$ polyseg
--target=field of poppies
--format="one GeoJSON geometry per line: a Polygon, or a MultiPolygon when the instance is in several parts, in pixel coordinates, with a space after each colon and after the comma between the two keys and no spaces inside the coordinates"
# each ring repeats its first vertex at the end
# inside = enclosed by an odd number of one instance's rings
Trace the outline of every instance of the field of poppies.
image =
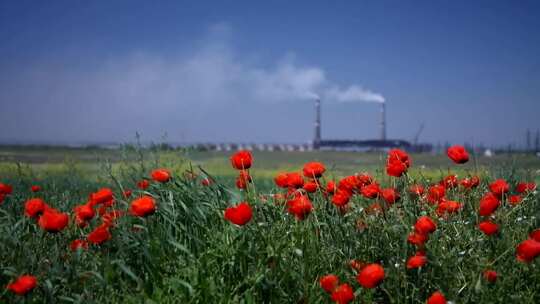
{"type": "Polygon", "coordinates": [[[15,303],[430,303],[540,303],[540,202],[533,172],[514,167],[502,167],[489,171],[467,167],[470,155],[462,146],[451,146],[446,153],[447,170],[422,174],[422,168],[415,168],[414,158],[398,148],[388,151],[380,168],[370,173],[355,167],[355,174],[336,177],[323,159],[306,159],[301,170],[279,172],[270,179],[253,174],[259,161],[248,151],[231,152],[229,170],[235,179],[218,177],[203,167],[140,160],[114,169],[106,162],[102,167],[105,178],[89,181],[73,169],[46,178],[20,173],[0,181],[0,302],[15,303]]]}

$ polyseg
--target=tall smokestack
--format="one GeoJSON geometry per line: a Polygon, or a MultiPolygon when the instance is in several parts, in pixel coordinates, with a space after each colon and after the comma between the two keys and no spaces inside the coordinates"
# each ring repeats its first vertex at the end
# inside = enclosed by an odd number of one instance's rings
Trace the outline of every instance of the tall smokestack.
{"type": "Polygon", "coordinates": [[[387,140],[386,139],[386,129],[385,108],[385,102],[384,102],[382,103],[381,104],[381,112],[380,131],[380,139],[383,141],[387,140]]]}
{"type": "Polygon", "coordinates": [[[321,136],[321,103],[320,98],[317,97],[315,101],[315,115],[314,132],[313,149],[319,150],[318,149],[320,148],[321,136]]]}

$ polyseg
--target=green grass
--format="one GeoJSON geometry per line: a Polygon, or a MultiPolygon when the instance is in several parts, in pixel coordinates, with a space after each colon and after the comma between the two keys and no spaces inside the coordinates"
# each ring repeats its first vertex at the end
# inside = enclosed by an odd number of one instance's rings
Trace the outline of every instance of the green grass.
{"type": "MultiPolygon", "coordinates": [[[[398,179],[388,177],[381,173],[385,155],[337,152],[254,153],[253,186],[246,192],[233,188],[233,177],[238,173],[229,166],[228,153],[171,151],[164,152],[148,151],[56,151],[45,161],[29,161],[28,155],[41,160],[49,151],[29,151],[19,150],[11,160],[4,160],[0,167],[1,181],[14,184],[14,192],[0,207],[0,286],[4,286],[19,274],[30,273],[38,276],[39,286],[26,297],[16,296],[7,291],[0,292],[0,302],[43,303],[330,303],[329,296],[318,286],[318,278],[329,273],[335,274],[354,288],[356,296],[355,303],[423,303],[433,291],[440,290],[454,303],[540,303],[540,258],[529,264],[516,262],[515,247],[534,229],[540,227],[540,200],[536,193],[530,193],[519,207],[511,207],[505,201],[495,214],[494,220],[501,225],[501,234],[487,238],[475,227],[480,219],[477,214],[479,197],[487,191],[487,184],[495,178],[506,178],[513,186],[517,181],[537,179],[540,162],[532,156],[518,155],[476,159],[459,168],[442,156],[412,155],[413,167],[409,175],[398,179]],[[112,187],[116,194],[116,210],[127,210],[130,201],[121,198],[121,188],[136,189],[135,183],[157,167],[172,168],[174,180],[166,184],[154,184],[145,192],[157,198],[158,212],[146,218],[122,216],[112,230],[113,238],[101,246],[92,246],[86,251],[71,252],[68,247],[73,239],[82,238],[100,223],[100,218],[93,219],[87,228],[79,228],[72,224],[59,234],[43,232],[33,220],[23,216],[24,200],[37,195],[63,212],[71,212],[73,206],[87,202],[88,194],[104,186],[112,187]],[[382,215],[368,215],[364,209],[373,202],[357,195],[350,203],[350,211],[343,215],[320,192],[310,196],[316,210],[302,222],[286,212],[286,206],[260,196],[283,191],[273,187],[270,178],[281,170],[299,170],[304,162],[322,160],[328,169],[323,180],[363,171],[371,172],[383,185],[397,187],[403,198],[382,215]],[[446,219],[437,219],[438,228],[427,243],[428,264],[420,270],[407,270],[403,264],[416,250],[405,239],[419,215],[435,216],[434,208],[409,196],[405,191],[412,182],[431,183],[450,172],[463,176],[469,172],[482,174],[482,183],[478,189],[468,193],[455,189],[449,191],[448,198],[464,203],[464,210],[446,219]],[[347,265],[351,259],[381,263],[387,275],[380,287],[371,290],[363,289],[355,280],[355,272],[347,265]],[[247,200],[253,208],[254,217],[246,226],[238,227],[222,219],[225,208],[241,200],[247,200]],[[204,188],[198,180],[184,178],[184,170],[192,168],[201,175],[198,165],[220,182],[204,188]],[[499,273],[499,280],[493,285],[482,279],[481,272],[491,267],[499,273]],[[36,183],[43,186],[43,192],[33,195],[28,187],[36,183]],[[360,220],[366,228],[357,229],[360,220]]],[[[142,195],[143,191],[135,190],[134,196],[142,195]]]]}
{"type": "MultiPolygon", "coordinates": [[[[95,178],[101,174],[104,162],[110,163],[114,169],[139,162],[143,160],[151,164],[160,163],[171,166],[186,168],[191,164],[186,161],[190,161],[192,166],[201,166],[216,176],[230,177],[235,174],[230,169],[229,157],[233,152],[202,152],[186,150],[166,151],[148,149],[142,155],[137,149],[115,149],[48,147],[13,147],[5,146],[0,148],[0,176],[8,177],[13,176],[22,170],[27,174],[37,175],[68,170],[77,169],[90,178],[95,178]]],[[[299,170],[306,160],[315,160],[324,162],[334,176],[338,177],[365,171],[382,173],[381,169],[385,161],[385,152],[376,153],[340,152],[325,151],[321,152],[253,152],[257,165],[252,171],[252,175],[260,177],[269,178],[281,171],[299,170]]],[[[503,154],[490,157],[476,156],[466,165],[455,168],[445,155],[419,154],[413,154],[413,168],[410,173],[414,176],[425,175],[435,177],[445,174],[451,169],[454,173],[461,174],[512,169],[521,171],[531,176],[537,175],[540,170],[540,158],[530,154],[503,154]]]]}

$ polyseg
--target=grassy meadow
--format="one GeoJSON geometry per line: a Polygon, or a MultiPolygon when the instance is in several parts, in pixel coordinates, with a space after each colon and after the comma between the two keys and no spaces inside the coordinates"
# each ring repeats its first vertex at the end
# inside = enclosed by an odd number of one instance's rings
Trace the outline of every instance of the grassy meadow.
{"type": "Polygon", "coordinates": [[[234,187],[238,171],[232,168],[229,158],[233,152],[162,151],[149,149],[128,149],[124,150],[2,147],[0,151],[0,183],[13,185],[13,192],[5,197],[0,209],[0,303],[332,303],[331,295],[321,288],[319,281],[323,275],[334,274],[353,289],[353,303],[425,303],[433,292],[440,291],[451,303],[540,303],[540,259],[523,262],[516,260],[516,248],[535,229],[540,228],[540,200],[536,190],[523,193],[519,204],[511,204],[509,198],[515,191],[518,182],[540,182],[540,159],[531,155],[497,155],[490,158],[471,155],[470,161],[464,165],[455,165],[445,155],[411,154],[412,166],[406,174],[398,178],[385,174],[386,153],[320,152],[253,152],[253,165],[249,172],[253,179],[243,191],[234,187]],[[278,172],[301,172],[305,162],[320,161],[327,169],[318,182],[322,185],[359,172],[367,172],[385,188],[394,188],[401,198],[394,203],[386,205],[380,196],[371,200],[356,192],[344,208],[337,208],[322,187],[313,193],[302,193],[313,204],[313,210],[302,219],[292,215],[288,203],[272,195],[288,192],[274,185],[273,178],[278,172]],[[462,204],[458,211],[440,214],[437,206],[409,193],[410,185],[418,184],[428,188],[451,173],[461,178],[477,174],[482,182],[475,189],[465,190],[458,186],[446,189],[445,198],[462,204]],[[61,231],[54,233],[43,230],[38,220],[25,215],[25,203],[31,198],[40,198],[54,208],[70,215],[70,223],[61,231]],[[74,207],[87,203],[90,194],[104,187],[110,188],[115,196],[110,206],[96,205],[96,215],[82,225],[74,223],[74,207]],[[499,178],[507,180],[510,190],[501,197],[498,209],[488,216],[478,215],[479,201],[490,189],[490,183],[499,178]],[[384,279],[375,288],[367,288],[358,283],[363,267],[351,267],[352,261],[358,264],[380,264],[384,269],[384,279]],[[415,246],[407,240],[420,216],[429,216],[437,225],[423,246],[415,246]],[[235,225],[224,218],[224,211],[242,201],[248,202],[252,209],[252,217],[246,225],[235,225]],[[22,274],[31,274],[37,278],[36,288],[24,295],[18,295],[4,288],[22,274]],[[70,248],[75,240],[85,241],[106,219],[111,237],[101,244],[90,243],[88,247],[70,248]],[[157,205],[155,213],[142,217],[129,213],[134,200],[144,195],[153,198],[157,205]],[[157,168],[170,169],[172,180],[163,183],[151,181],[150,173],[157,168]],[[427,264],[413,270],[407,267],[408,258],[420,252],[425,254],[427,264]],[[488,236],[477,228],[480,221],[492,221],[500,227],[498,233],[488,236]],[[487,270],[497,271],[497,281],[488,281],[483,274],[487,270]],[[149,188],[141,189],[136,186],[143,179],[150,180],[149,188]],[[208,187],[200,182],[207,176],[214,180],[208,187]],[[29,190],[34,184],[42,188],[36,192],[29,190]]]}

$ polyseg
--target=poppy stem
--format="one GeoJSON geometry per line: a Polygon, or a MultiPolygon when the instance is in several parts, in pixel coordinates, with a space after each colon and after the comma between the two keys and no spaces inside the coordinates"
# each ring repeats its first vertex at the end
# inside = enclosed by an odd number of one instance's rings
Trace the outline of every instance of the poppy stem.
{"type": "Polygon", "coordinates": [[[509,248],[495,259],[490,263],[488,263],[488,266],[492,266],[493,265],[500,259],[510,252],[512,250],[514,250],[514,247],[511,247],[509,248]]]}

